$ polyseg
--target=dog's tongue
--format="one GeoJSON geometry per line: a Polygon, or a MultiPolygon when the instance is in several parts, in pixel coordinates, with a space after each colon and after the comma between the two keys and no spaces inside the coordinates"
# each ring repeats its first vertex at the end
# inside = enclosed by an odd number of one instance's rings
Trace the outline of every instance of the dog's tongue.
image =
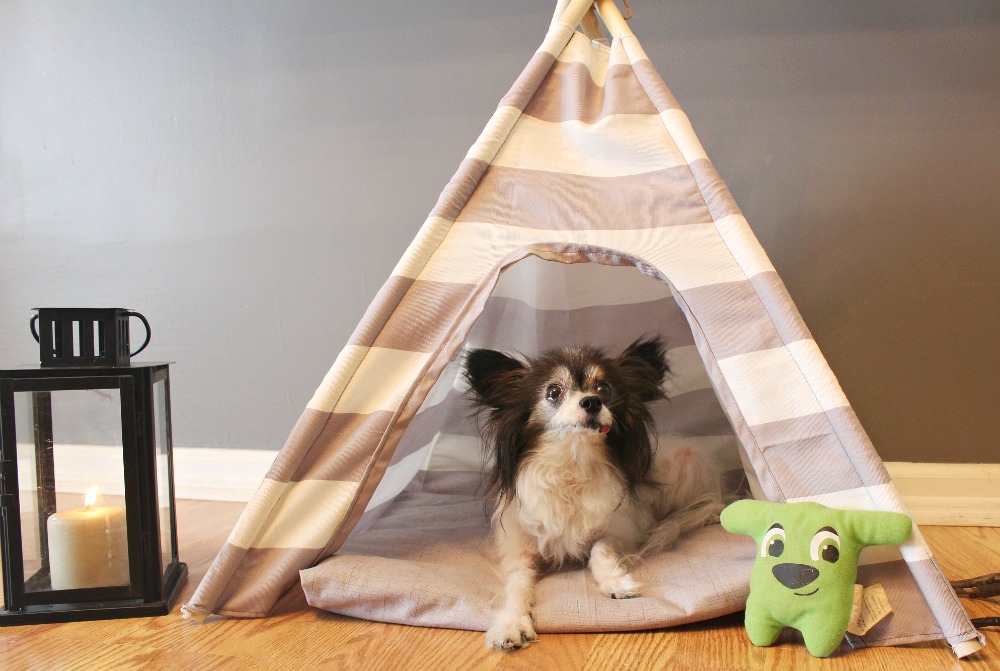
{"type": "Polygon", "coordinates": [[[599,429],[599,431],[602,435],[606,435],[610,432],[611,426],[609,425],[601,425],[599,429]]]}

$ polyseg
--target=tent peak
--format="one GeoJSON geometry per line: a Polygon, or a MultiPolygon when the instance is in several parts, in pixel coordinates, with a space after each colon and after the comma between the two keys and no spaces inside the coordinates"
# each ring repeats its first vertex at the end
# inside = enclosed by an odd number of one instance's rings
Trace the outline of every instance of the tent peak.
{"type": "MultiPolygon", "coordinates": [[[[598,14],[610,33],[612,38],[619,38],[632,35],[623,16],[613,0],[571,0],[558,0],[552,23],[561,23],[573,27],[578,26],[596,5],[598,14]]],[[[627,3],[625,3],[629,19],[632,15],[631,10],[627,3]]]]}

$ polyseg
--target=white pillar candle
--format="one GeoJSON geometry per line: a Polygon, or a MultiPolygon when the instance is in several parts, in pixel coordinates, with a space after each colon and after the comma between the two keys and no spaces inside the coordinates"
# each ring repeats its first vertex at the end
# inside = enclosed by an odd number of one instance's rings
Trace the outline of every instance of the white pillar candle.
{"type": "Polygon", "coordinates": [[[94,506],[98,488],[94,487],[89,494],[84,508],[54,513],[47,519],[48,544],[51,586],[53,590],[72,589],[129,585],[129,575],[127,536],[125,508],[116,506],[94,506]]]}

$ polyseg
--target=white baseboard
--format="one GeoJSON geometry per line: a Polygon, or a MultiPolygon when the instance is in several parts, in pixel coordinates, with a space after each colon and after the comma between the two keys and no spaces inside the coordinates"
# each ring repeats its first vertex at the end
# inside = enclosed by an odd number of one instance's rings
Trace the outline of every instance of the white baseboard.
{"type": "MultiPolygon", "coordinates": [[[[1000,527],[1000,464],[953,464],[885,462],[887,469],[915,521],[921,525],[983,526],[1000,527]]],[[[248,502],[260,484],[278,453],[273,450],[263,450],[179,447],[174,449],[175,492],[176,498],[248,502]]],[[[64,446],[62,462],[75,477],[72,483],[60,474],[60,491],[85,492],[91,483],[99,481],[99,473],[92,473],[94,464],[101,463],[103,451],[108,451],[106,457],[114,457],[114,450],[97,446],[64,446]]],[[[26,462],[19,465],[22,472],[29,477],[27,469],[34,467],[26,462]]]]}
{"type": "MultiPolygon", "coordinates": [[[[262,450],[205,448],[174,448],[174,480],[175,498],[247,502],[259,486],[277,455],[275,450],[262,450]]],[[[75,445],[61,444],[56,447],[56,475],[60,492],[84,494],[92,485],[98,484],[103,495],[120,496],[124,493],[121,477],[121,448],[96,445],[75,445]]],[[[20,487],[31,488],[35,480],[33,448],[26,445],[18,451],[18,466],[20,487]]],[[[30,505],[30,498],[23,503],[30,505]]]]}
{"type": "Polygon", "coordinates": [[[953,464],[885,462],[887,469],[915,521],[920,525],[974,526],[1000,527],[1000,464],[953,464]]]}
{"type": "MultiPolygon", "coordinates": [[[[915,521],[921,525],[980,526],[1000,527],[1000,464],[951,464],[886,462],[885,465],[915,521]]],[[[176,489],[178,497],[218,500],[247,501],[266,473],[276,454],[272,451],[178,448],[175,452],[176,489]]]]}
{"type": "Polygon", "coordinates": [[[227,449],[215,448],[174,448],[174,477],[176,498],[189,499],[248,502],[261,483],[278,453],[273,450],[227,449]]]}

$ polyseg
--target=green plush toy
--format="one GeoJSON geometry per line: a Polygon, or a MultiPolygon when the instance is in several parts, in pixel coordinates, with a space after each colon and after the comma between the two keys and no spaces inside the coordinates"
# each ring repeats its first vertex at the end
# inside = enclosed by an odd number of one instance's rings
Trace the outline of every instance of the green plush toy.
{"type": "Polygon", "coordinates": [[[908,516],[895,512],[835,510],[816,503],[776,503],[752,500],[740,500],[728,506],[721,514],[721,525],[730,532],[753,536],[758,546],[750,581],[750,592],[746,608],[745,625],[751,642],[757,646],[770,646],[786,626],[800,630],[810,655],[825,658],[837,649],[845,634],[851,615],[859,554],[864,546],[901,544],[911,536],[912,524],[908,516]]]}

